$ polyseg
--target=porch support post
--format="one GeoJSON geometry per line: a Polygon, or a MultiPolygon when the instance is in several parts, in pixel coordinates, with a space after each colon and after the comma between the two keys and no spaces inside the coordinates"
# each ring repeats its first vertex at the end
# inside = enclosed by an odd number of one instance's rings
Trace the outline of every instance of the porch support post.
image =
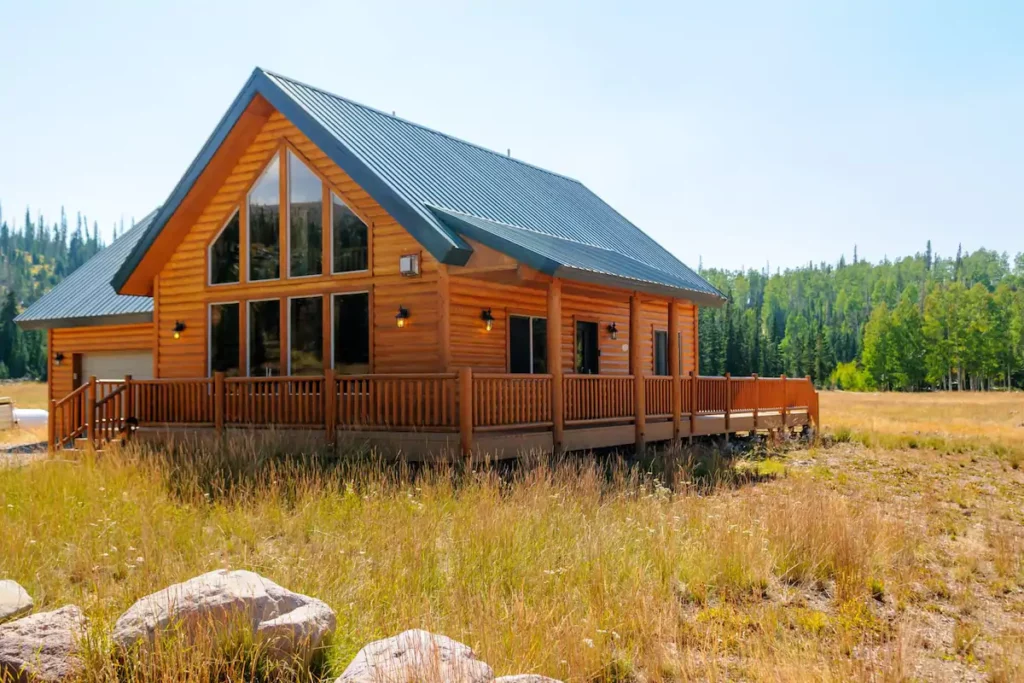
{"type": "Polygon", "coordinates": [[[122,426],[127,432],[127,422],[128,418],[133,417],[134,407],[134,388],[132,382],[132,375],[129,374],[124,377],[125,395],[124,403],[122,407],[120,418],[122,422],[122,426]]]}
{"type": "Polygon", "coordinates": [[[786,374],[781,374],[782,396],[782,404],[781,413],[782,431],[784,435],[788,431],[787,420],[787,406],[788,402],[786,382],[786,374]]]}
{"type": "Polygon", "coordinates": [[[731,386],[731,373],[727,372],[725,373],[726,393],[726,401],[724,418],[725,436],[725,443],[728,444],[731,430],[732,391],[731,386]]]}
{"type": "Polygon", "coordinates": [[[57,401],[53,399],[50,399],[50,409],[47,422],[48,434],[48,450],[51,454],[55,451],[56,445],[56,425],[57,401]]]}
{"type": "Polygon", "coordinates": [[[337,410],[336,406],[337,388],[337,383],[333,367],[328,367],[324,373],[323,398],[325,429],[328,446],[335,444],[337,410]]]}
{"type": "Polygon", "coordinates": [[[91,375],[86,393],[86,435],[89,442],[92,447],[96,448],[96,377],[91,375]]]}
{"type": "Polygon", "coordinates": [[[460,413],[459,420],[460,442],[462,454],[467,457],[472,453],[473,443],[473,377],[472,369],[468,367],[459,369],[459,407],[460,413]]]}
{"type": "Polygon", "coordinates": [[[672,440],[673,446],[678,445],[681,431],[681,421],[682,399],[681,390],[679,326],[679,307],[677,299],[670,299],[668,307],[668,352],[667,356],[671,379],[671,408],[673,429],[672,434],[672,440]]]}
{"type": "Polygon", "coordinates": [[[225,383],[224,385],[225,373],[217,370],[214,374],[214,405],[215,427],[216,433],[219,437],[223,432],[224,424],[225,402],[225,383]]]}
{"type": "Polygon", "coordinates": [[[694,371],[690,371],[690,428],[689,441],[692,445],[696,430],[696,421],[698,409],[698,389],[699,375],[694,371]]]}
{"type": "Polygon", "coordinates": [[[562,284],[560,279],[552,279],[547,290],[546,347],[548,370],[552,377],[551,386],[552,434],[554,454],[560,453],[564,440],[564,420],[562,350],[562,284]]]}
{"type": "Polygon", "coordinates": [[[758,415],[760,402],[759,393],[759,378],[757,373],[753,373],[753,390],[754,396],[753,419],[753,427],[751,436],[756,436],[758,425],[758,415]]]}
{"type": "Polygon", "coordinates": [[[634,379],[634,418],[637,455],[643,455],[645,448],[645,431],[646,413],[645,408],[644,369],[642,365],[640,350],[641,346],[640,338],[642,309],[641,300],[638,293],[634,292],[631,296],[630,301],[629,344],[630,371],[634,379]]]}

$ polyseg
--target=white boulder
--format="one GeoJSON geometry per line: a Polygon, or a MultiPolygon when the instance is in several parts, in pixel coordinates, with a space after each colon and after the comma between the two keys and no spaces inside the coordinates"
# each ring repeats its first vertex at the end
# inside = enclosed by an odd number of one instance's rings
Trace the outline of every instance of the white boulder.
{"type": "Polygon", "coordinates": [[[0,622],[20,616],[30,611],[34,605],[33,600],[21,585],[12,580],[0,580],[0,622]]]}
{"type": "Polygon", "coordinates": [[[433,634],[423,630],[408,630],[396,636],[371,643],[360,650],[341,676],[334,683],[406,683],[413,681],[420,683],[490,683],[495,679],[491,667],[478,659],[470,647],[445,636],[433,634]]]}
{"type": "Polygon", "coordinates": [[[243,628],[253,634],[272,658],[308,661],[326,637],[334,632],[336,621],[334,612],[320,600],[292,592],[251,571],[218,570],[179,583],[140,599],[116,621],[113,632],[113,641],[124,649],[149,643],[171,631],[182,630],[192,636],[201,634],[213,639],[226,635],[234,628],[243,628]]]}
{"type": "Polygon", "coordinates": [[[15,621],[0,625],[0,680],[57,682],[78,676],[81,672],[83,664],[79,656],[79,646],[85,634],[86,620],[78,606],[67,606],[54,611],[34,614],[15,621]]]}

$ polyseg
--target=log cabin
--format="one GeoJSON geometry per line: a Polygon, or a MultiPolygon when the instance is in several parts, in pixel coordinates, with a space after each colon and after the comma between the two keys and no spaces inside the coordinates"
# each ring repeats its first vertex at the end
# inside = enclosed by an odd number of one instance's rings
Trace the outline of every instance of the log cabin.
{"type": "Polygon", "coordinates": [[[127,431],[152,434],[265,427],[317,430],[333,444],[341,433],[409,457],[482,451],[508,457],[521,452],[631,446],[714,433],[799,428],[817,420],[817,396],[808,378],[704,377],[699,374],[698,309],[723,305],[724,295],[579,182],[257,67],[164,204],[22,313],[20,326],[48,329],[51,448],[84,443],[97,447],[127,431]]]}

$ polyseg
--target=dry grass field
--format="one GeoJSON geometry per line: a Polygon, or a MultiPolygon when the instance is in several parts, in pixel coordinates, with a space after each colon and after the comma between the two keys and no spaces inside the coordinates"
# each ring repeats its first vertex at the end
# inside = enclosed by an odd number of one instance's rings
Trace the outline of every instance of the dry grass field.
{"type": "Polygon", "coordinates": [[[636,467],[594,458],[525,465],[513,472],[460,468],[415,473],[367,463],[304,455],[302,463],[243,441],[218,454],[184,446],[172,454],[129,449],[75,462],[39,462],[0,471],[0,575],[21,581],[43,609],[78,603],[91,618],[87,680],[243,680],[253,671],[244,651],[226,658],[184,649],[151,667],[127,670],[112,654],[106,635],[117,616],[140,596],[220,566],[252,569],[293,590],[323,598],[338,612],[338,631],[319,676],[337,675],[363,643],[418,626],[468,642],[499,675],[533,671],[568,681],[1024,681],[1024,443],[1024,398],[1019,395],[823,395],[821,409],[828,431],[821,445],[783,444],[733,457],[706,450],[686,456],[670,487],[636,467]]]}
{"type": "MultiPolygon", "coordinates": [[[[11,398],[17,408],[48,408],[47,387],[45,382],[18,381],[0,383],[0,396],[11,398]]],[[[45,442],[47,437],[45,427],[41,428],[22,427],[14,429],[0,431],[0,447],[12,445],[45,442]]]]}

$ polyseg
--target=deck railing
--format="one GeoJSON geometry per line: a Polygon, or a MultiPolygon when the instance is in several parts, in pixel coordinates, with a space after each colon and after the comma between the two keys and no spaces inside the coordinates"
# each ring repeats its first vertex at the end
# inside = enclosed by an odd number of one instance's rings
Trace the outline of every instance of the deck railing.
{"type": "Polygon", "coordinates": [[[725,433],[731,431],[731,416],[752,413],[754,429],[760,414],[782,415],[781,425],[787,425],[787,414],[798,410],[817,425],[818,396],[810,379],[742,377],[598,375],[563,375],[559,396],[552,374],[478,373],[465,369],[452,373],[336,375],[332,372],[310,377],[228,378],[217,372],[213,378],[105,381],[94,379],[51,405],[50,446],[66,445],[87,437],[96,447],[114,439],[131,426],[182,426],[223,428],[233,426],[325,429],[331,439],[338,430],[458,432],[465,448],[476,432],[550,430],[556,434],[565,428],[636,424],[639,442],[648,419],[673,422],[672,434],[681,433],[684,416],[689,420],[689,434],[698,434],[698,420],[724,416],[725,433]]]}

